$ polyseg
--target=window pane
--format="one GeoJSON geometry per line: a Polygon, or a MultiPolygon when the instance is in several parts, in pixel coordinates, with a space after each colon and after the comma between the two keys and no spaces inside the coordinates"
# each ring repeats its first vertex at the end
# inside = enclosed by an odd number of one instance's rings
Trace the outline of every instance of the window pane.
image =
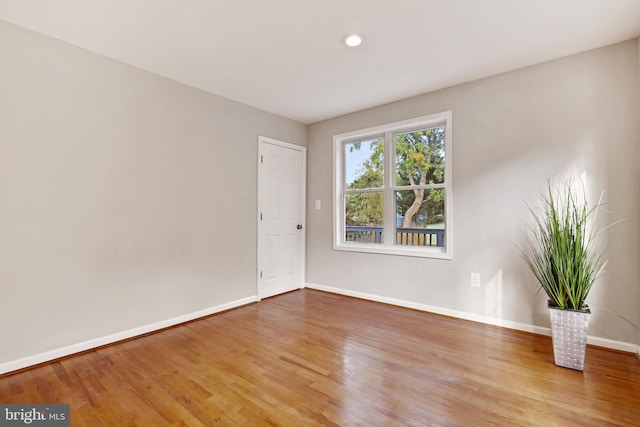
{"type": "Polygon", "coordinates": [[[383,174],[384,158],[383,154],[384,146],[384,142],[383,138],[375,138],[357,142],[345,144],[345,177],[346,189],[356,189],[381,188],[383,184],[383,174]]]}
{"type": "Polygon", "coordinates": [[[445,126],[395,135],[396,153],[396,186],[412,185],[439,184],[444,182],[444,173],[445,153],[444,149],[445,135],[445,126]]]}
{"type": "Polygon", "coordinates": [[[397,226],[395,243],[399,245],[420,246],[445,246],[445,189],[439,188],[430,190],[426,189],[399,191],[395,191],[396,215],[397,226]]]}
{"type": "Polygon", "coordinates": [[[345,220],[346,224],[345,233],[345,241],[349,241],[369,243],[383,243],[383,192],[366,192],[364,193],[351,193],[345,195],[345,220]]]}

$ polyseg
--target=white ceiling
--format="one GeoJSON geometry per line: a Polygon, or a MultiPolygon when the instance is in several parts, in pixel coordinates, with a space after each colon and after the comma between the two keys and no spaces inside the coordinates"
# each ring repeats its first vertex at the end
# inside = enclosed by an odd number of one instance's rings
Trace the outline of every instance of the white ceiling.
{"type": "Polygon", "coordinates": [[[640,0],[225,0],[0,0],[0,19],[19,25],[195,87],[304,123],[310,123],[336,116],[636,37],[640,36],[640,0]],[[363,46],[354,49],[340,45],[340,40],[347,32],[358,32],[365,36],[363,46]]]}

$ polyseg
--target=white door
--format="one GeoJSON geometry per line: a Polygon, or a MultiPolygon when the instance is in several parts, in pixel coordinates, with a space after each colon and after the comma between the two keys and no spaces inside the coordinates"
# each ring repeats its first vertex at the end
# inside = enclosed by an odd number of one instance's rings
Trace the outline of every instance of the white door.
{"type": "Polygon", "coordinates": [[[305,194],[306,148],[260,136],[259,141],[259,148],[258,243],[258,299],[264,298],[304,287],[305,241],[305,194]]]}

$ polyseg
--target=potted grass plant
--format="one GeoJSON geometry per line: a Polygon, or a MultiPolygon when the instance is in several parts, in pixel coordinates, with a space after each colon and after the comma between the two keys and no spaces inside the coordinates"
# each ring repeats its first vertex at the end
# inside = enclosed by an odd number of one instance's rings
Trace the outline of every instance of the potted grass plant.
{"type": "Polygon", "coordinates": [[[563,180],[558,186],[553,186],[550,180],[538,206],[528,206],[532,218],[522,251],[523,257],[539,283],[540,287],[547,295],[550,315],[555,365],[582,371],[584,367],[588,323],[590,311],[585,301],[596,279],[602,271],[606,263],[603,252],[596,247],[594,239],[598,230],[596,219],[600,201],[592,207],[587,201],[583,184],[580,191],[576,190],[575,179],[563,180]]]}

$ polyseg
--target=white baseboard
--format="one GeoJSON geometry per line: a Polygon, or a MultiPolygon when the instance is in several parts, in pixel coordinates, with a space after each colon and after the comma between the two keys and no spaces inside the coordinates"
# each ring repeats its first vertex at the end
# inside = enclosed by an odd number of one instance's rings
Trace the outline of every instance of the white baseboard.
{"type": "Polygon", "coordinates": [[[60,348],[8,362],[0,363],[0,375],[46,362],[113,343],[149,333],[207,316],[227,310],[245,305],[257,301],[257,296],[249,297],[223,304],[173,318],[109,335],[60,348]]]}
{"type": "MultiPolygon", "coordinates": [[[[397,299],[337,288],[310,283],[306,283],[306,288],[313,289],[388,304],[462,319],[522,331],[543,335],[550,336],[551,334],[550,328],[515,322],[454,310],[397,299]]],[[[589,336],[588,343],[593,345],[626,352],[640,354],[640,346],[634,344],[597,337],[589,336]]]]}

